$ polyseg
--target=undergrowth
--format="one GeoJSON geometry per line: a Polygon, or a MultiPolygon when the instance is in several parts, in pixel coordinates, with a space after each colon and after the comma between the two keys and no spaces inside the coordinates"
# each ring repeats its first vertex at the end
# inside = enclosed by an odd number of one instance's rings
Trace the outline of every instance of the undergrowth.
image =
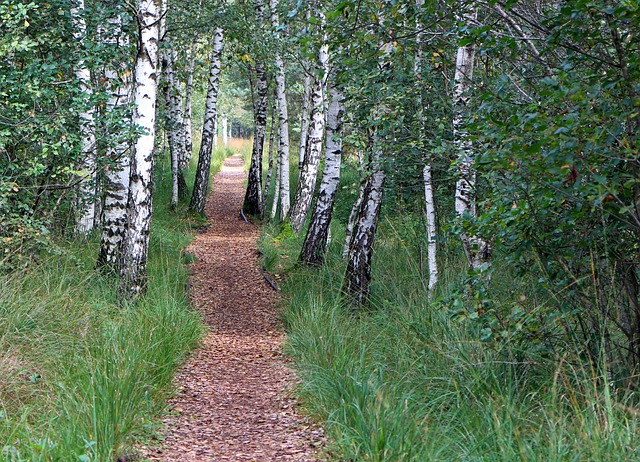
{"type": "MultiPolygon", "coordinates": [[[[60,254],[43,257],[24,271],[0,278],[0,461],[108,461],[131,454],[134,441],[153,438],[159,426],[158,416],[164,411],[173,373],[197,343],[203,332],[200,317],[189,308],[184,249],[192,239],[192,229],[202,224],[197,219],[182,219],[185,204],[177,213],[170,210],[168,192],[169,170],[163,162],[156,169],[157,186],[149,256],[149,286],[146,296],[123,307],[117,299],[117,282],[114,277],[94,271],[99,241],[99,236],[59,243],[60,254]]],[[[217,171],[228,152],[219,149],[214,155],[213,174],[217,171]]],[[[187,181],[192,184],[193,172],[188,172],[187,181]]]]}
{"type": "MultiPolygon", "coordinates": [[[[345,267],[340,255],[344,232],[339,222],[332,227],[333,239],[325,267],[310,270],[295,264],[303,236],[283,236],[278,226],[267,227],[260,243],[267,269],[281,278],[285,298],[282,315],[287,331],[286,352],[293,358],[300,382],[298,393],[304,409],[325,428],[329,442],[325,452],[328,460],[397,461],[605,461],[640,460],[638,412],[625,395],[617,393],[599,372],[601,368],[584,360],[577,351],[558,356],[538,349],[518,349],[516,344],[482,342],[475,324],[461,321],[444,301],[453,296],[464,265],[455,250],[448,248],[437,294],[429,297],[419,256],[422,224],[413,225],[405,218],[402,222],[382,221],[374,257],[372,300],[369,309],[356,316],[344,310],[338,296],[345,267]]],[[[507,268],[493,272],[492,286],[498,290],[533,290],[530,281],[519,281],[507,268]]]]}

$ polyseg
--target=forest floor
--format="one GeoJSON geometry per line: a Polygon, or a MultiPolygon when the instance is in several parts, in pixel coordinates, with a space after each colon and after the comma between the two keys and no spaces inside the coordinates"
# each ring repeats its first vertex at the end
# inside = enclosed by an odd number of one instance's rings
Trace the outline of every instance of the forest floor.
{"type": "Polygon", "coordinates": [[[257,260],[258,254],[256,244],[260,229],[241,218],[245,174],[241,157],[237,155],[226,159],[222,169],[215,179],[213,191],[209,196],[206,208],[210,226],[200,232],[187,250],[198,259],[191,264],[190,293],[194,306],[200,311],[209,330],[200,347],[182,368],[176,380],[178,392],[170,401],[172,411],[165,421],[164,439],[158,447],[145,450],[144,456],[150,460],[173,461],[316,461],[323,440],[321,432],[296,412],[296,404],[291,392],[294,378],[281,351],[284,334],[278,321],[276,306],[279,297],[260,274],[257,260]]]}

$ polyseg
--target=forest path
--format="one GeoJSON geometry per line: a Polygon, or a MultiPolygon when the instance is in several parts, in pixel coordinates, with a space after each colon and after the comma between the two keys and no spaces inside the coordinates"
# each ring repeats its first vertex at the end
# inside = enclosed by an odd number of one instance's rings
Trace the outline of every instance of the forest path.
{"type": "Polygon", "coordinates": [[[144,456],[151,460],[172,461],[312,461],[317,459],[315,448],[321,438],[296,412],[294,399],[286,394],[293,380],[281,351],[283,336],[275,308],[277,296],[258,272],[256,243],[259,233],[258,228],[243,221],[239,214],[243,202],[245,173],[242,159],[237,155],[226,159],[214,182],[213,192],[209,195],[206,210],[211,226],[197,237],[187,250],[198,258],[191,266],[191,299],[210,329],[200,347],[183,367],[176,380],[179,393],[169,401],[174,412],[165,420],[166,436],[161,448],[150,451],[144,456]]]}

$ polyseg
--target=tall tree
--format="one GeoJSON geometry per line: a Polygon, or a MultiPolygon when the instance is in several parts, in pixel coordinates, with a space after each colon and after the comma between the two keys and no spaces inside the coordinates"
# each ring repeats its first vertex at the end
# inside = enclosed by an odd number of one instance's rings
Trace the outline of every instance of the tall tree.
{"type": "MultiPolygon", "coordinates": [[[[311,95],[312,105],[311,119],[308,142],[296,192],[289,214],[289,219],[292,229],[298,233],[304,225],[316,185],[317,175],[322,153],[322,142],[325,126],[325,119],[324,108],[325,104],[324,91],[325,80],[327,76],[329,61],[329,53],[326,33],[323,33],[323,40],[318,53],[318,60],[313,78],[313,86],[311,95]]],[[[323,13],[318,13],[320,17],[320,23],[324,30],[325,17],[323,13]]]]}
{"type": "MultiPolygon", "coordinates": [[[[283,222],[288,215],[290,207],[290,179],[289,140],[288,115],[286,88],[286,80],[285,63],[279,50],[277,50],[274,58],[275,64],[276,96],[278,103],[279,122],[278,135],[278,148],[279,182],[280,186],[279,191],[280,219],[283,222]]],[[[272,25],[278,35],[280,33],[279,28],[280,26],[277,0],[270,0],[271,18],[272,25]]]]}
{"type": "Polygon", "coordinates": [[[154,162],[153,150],[154,146],[157,96],[158,60],[158,49],[160,9],[156,0],[139,0],[137,7],[137,16],[139,31],[138,50],[135,62],[135,78],[133,123],[144,131],[135,141],[131,164],[130,184],[127,207],[127,224],[121,251],[120,293],[127,298],[145,292],[147,284],[147,267],[149,236],[152,214],[152,177],[154,162]]]}
{"type": "Polygon", "coordinates": [[[205,113],[201,143],[195,181],[189,208],[197,213],[204,214],[205,201],[208,188],[213,142],[217,136],[216,132],[217,124],[217,104],[221,67],[221,60],[223,45],[223,28],[217,27],[214,33],[213,47],[210,66],[208,92],[207,92],[205,113]]]}
{"type": "MultiPolygon", "coordinates": [[[[429,292],[433,291],[437,283],[438,279],[437,239],[436,228],[436,213],[431,161],[427,156],[423,156],[425,157],[423,169],[422,173],[423,177],[424,199],[426,222],[427,252],[427,258],[429,274],[428,287],[429,292]]],[[[414,64],[414,71],[417,88],[419,113],[419,121],[423,129],[419,134],[419,138],[425,137],[425,122],[422,97],[422,88],[421,75],[423,64],[422,62],[423,58],[422,42],[424,38],[424,34],[423,27],[419,20],[416,20],[416,54],[414,64]]],[[[417,16],[419,18],[420,11],[424,4],[424,0],[416,0],[417,16]]]]}
{"type": "MultiPolygon", "coordinates": [[[[120,134],[120,126],[107,126],[106,158],[107,164],[104,175],[103,193],[104,197],[102,234],[100,248],[97,261],[97,267],[108,267],[115,269],[119,262],[119,253],[126,226],[126,214],[130,177],[131,146],[129,141],[120,134]]],[[[110,119],[125,118],[124,124],[129,125],[131,121],[128,107],[131,101],[131,93],[132,89],[131,80],[130,63],[119,59],[114,59],[104,71],[104,75],[108,97],[104,115],[111,115],[110,119]]],[[[109,27],[102,32],[103,40],[108,47],[114,48],[127,49],[129,45],[129,37],[123,30],[123,11],[115,10],[113,15],[108,21],[109,27]]]]}
{"type": "MultiPolygon", "coordinates": [[[[261,58],[258,58],[255,67],[255,90],[256,97],[254,103],[254,122],[255,128],[254,133],[252,153],[248,176],[247,187],[243,204],[243,209],[245,213],[255,216],[261,216],[263,203],[262,198],[262,168],[264,143],[267,119],[267,110],[268,102],[267,98],[268,84],[267,73],[264,63],[261,58]]],[[[262,28],[264,17],[264,4],[262,0],[257,0],[256,5],[255,12],[257,27],[262,28]]]]}
{"type": "MultiPolygon", "coordinates": [[[[458,179],[456,183],[455,200],[455,212],[461,218],[475,218],[477,214],[476,185],[476,170],[474,164],[474,155],[472,142],[465,124],[468,114],[467,106],[470,100],[473,78],[475,51],[475,45],[472,41],[465,45],[458,47],[454,79],[453,104],[454,111],[453,122],[453,135],[458,157],[456,164],[458,179]]],[[[489,260],[491,253],[490,243],[478,236],[463,232],[461,238],[470,267],[474,269],[478,269],[489,260]]],[[[473,10],[463,15],[465,23],[471,24],[477,20],[477,10],[473,10]]]]}
{"type": "Polygon", "coordinates": [[[171,163],[172,183],[171,206],[175,208],[178,204],[179,197],[186,186],[183,173],[185,152],[185,143],[182,110],[182,97],[175,73],[174,68],[174,64],[177,54],[169,38],[165,34],[165,39],[170,41],[168,47],[162,53],[162,64],[164,81],[163,84],[163,90],[165,103],[166,129],[168,136],[171,163]]]}
{"type": "MultiPolygon", "coordinates": [[[[84,108],[80,111],[79,116],[82,150],[81,180],[78,188],[76,202],[77,214],[76,231],[80,234],[86,234],[93,230],[95,217],[95,200],[97,172],[96,161],[96,144],[94,114],[93,104],[91,100],[93,92],[91,86],[91,72],[82,58],[78,63],[75,74],[79,83],[84,102],[84,108]]],[[[85,11],[84,0],[78,0],[76,5],[71,11],[75,26],[74,37],[80,44],[84,43],[86,34],[86,24],[83,16],[85,11]]]]}
{"type": "Polygon", "coordinates": [[[319,266],[323,263],[329,236],[332,217],[336,194],[339,186],[342,148],[341,134],[343,119],[343,96],[340,90],[333,85],[330,89],[331,96],[327,114],[325,160],[322,179],[316,203],[311,218],[309,226],[302,248],[299,259],[303,263],[315,266],[319,266]]]}

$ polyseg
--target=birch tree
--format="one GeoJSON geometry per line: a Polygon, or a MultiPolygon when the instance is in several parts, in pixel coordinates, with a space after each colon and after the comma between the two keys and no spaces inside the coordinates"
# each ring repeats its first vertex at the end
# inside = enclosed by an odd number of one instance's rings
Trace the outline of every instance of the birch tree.
{"type": "MultiPolygon", "coordinates": [[[[425,161],[422,172],[423,179],[427,242],[427,258],[429,274],[428,289],[431,293],[437,284],[438,278],[436,219],[435,201],[433,188],[432,171],[430,159],[425,159],[425,161]]],[[[414,71],[417,85],[421,86],[421,80],[420,76],[422,69],[422,61],[423,57],[422,44],[424,34],[421,23],[416,20],[416,53],[414,65],[414,71]]],[[[418,88],[418,106],[421,107],[423,103],[421,95],[422,88],[418,88]]],[[[416,0],[416,6],[418,11],[424,6],[424,0],[416,0]]],[[[420,116],[420,121],[423,126],[423,131],[425,122],[422,110],[420,116]]],[[[423,133],[418,136],[423,137],[423,133]]]]}
{"type": "MultiPolygon", "coordinates": [[[[94,226],[95,212],[95,198],[97,173],[96,160],[96,144],[94,114],[91,99],[93,92],[91,88],[91,74],[83,59],[78,62],[75,72],[84,101],[84,108],[79,114],[82,153],[81,178],[78,189],[76,202],[77,214],[76,230],[78,234],[84,235],[92,231],[94,226]]],[[[71,12],[75,28],[74,37],[79,43],[83,43],[86,35],[86,26],[83,16],[85,9],[84,0],[79,0],[71,12]]]]}
{"type": "Polygon", "coordinates": [[[203,215],[208,187],[213,143],[217,136],[216,130],[217,126],[217,102],[221,68],[221,59],[223,47],[223,39],[224,37],[222,28],[217,27],[214,32],[213,48],[211,58],[207,96],[201,143],[195,181],[189,209],[203,215]]]}
{"type": "MultiPolygon", "coordinates": [[[[456,165],[458,178],[456,183],[455,198],[455,210],[458,217],[463,219],[469,217],[474,219],[477,215],[477,207],[475,191],[476,185],[476,171],[474,165],[474,158],[473,145],[465,125],[465,120],[467,116],[467,106],[470,100],[473,78],[475,51],[475,44],[471,42],[463,46],[458,47],[456,58],[456,64],[454,78],[453,103],[453,137],[457,152],[457,157],[456,165]]],[[[478,269],[489,260],[491,252],[490,244],[480,237],[463,232],[461,238],[470,268],[478,269]]],[[[463,14],[464,19],[467,23],[476,21],[477,15],[477,10],[463,14]]]]}
{"type": "MultiPolygon", "coordinates": [[[[329,61],[327,38],[325,32],[318,54],[318,62],[313,80],[313,87],[311,95],[312,105],[312,110],[308,142],[296,192],[289,214],[289,221],[294,232],[299,232],[304,225],[316,185],[317,175],[321,157],[323,136],[325,127],[324,100],[324,87],[329,61]]],[[[324,29],[324,14],[319,13],[322,25],[324,29]]]]}
{"type": "MultiPolygon", "coordinates": [[[[254,104],[254,119],[255,127],[251,159],[248,176],[247,188],[245,194],[243,205],[244,212],[250,215],[257,216],[261,216],[263,203],[262,198],[262,164],[265,134],[267,119],[267,107],[268,103],[267,98],[268,85],[267,74],[263,61],[258,59],[255,66],[255,74],[256,98],[254,104]]],[[[260,0],[256,4],[256,22],[258,27],[262,27],[264,19],[264,2],[260,0]]]]}
{"type": "MultiPolygon", "coordinates": [[[[109,163],[106,168],[104,174],[103,195],[104,193],[102,236],[97,262],[97,268],[108,267],[115,269],[119,262],[119,251],[124,236],[126,224],[126,212],[129,188],[131,151],[129,141],[115,132],[114,128],[109,128],[107,135],[107,143],[106,158],[109,163]]],[[[123,115],[131,100],[131,74],[128,62],[113,61],[104,72],[106,87],[109,96],[105,108],[107,114],[123,115]]],[[[108,21],[109,25],[108,37],[104,40],[108,46],[126,49],[129,45],[128,35],[122,31],[122,13],[118,13],[108,21]]]]}
{"type": "Polygon", "coordinates": [[[166,128],[169,145],[171,162],[172,184],[171,205],[173,208],[177,207],[181,189],[183,190],[186,185],[182,171],[184,167],[185,145],[182,111],[182,97],[178,83],[174,71],[174,64],[177,54],[170,43],[169,48],[162,53],[162,59],[164,79],[164,96],[166,112],[166,128]]]}
{"type": "Polygon", "coordinates": [[[127,298],[144,292],[147,285],[147,267],[149,236],[152,213],[152,179],[157,95],[159,23],[160,15],[157,0],[139,0],[137,7],[137,17],[139,29],[138,51],[135,62],[135,78],[133,123],[144,131],[135,141],[131,165],[130,184],[127,207],[127,226],[122,244],[120,282],[120,293],[127,298]]]}
{"type": "MultiPolygon", "coordinates": [[[[280,51],[276,51],[274,60],[276,69],[275,75],[276,85],[276,96],[278,103],[279,120],[278,131],[278,139],[279,191],[280,221],[284,221],[288,215],[290,207],[290,171],[288,113],[286,90],[285,67],[280,51]]],[[[270,0],[271,18],[272,25],[278,34],[279,24],[280,26],[277,8],[278,4],[277,0],[270,0]]]]}
{"type": "Polygon", "coordinates": [[[193,81],[195,69],[195,62],[197,43],[197,39],[193,39],[188,59],[188,71],[185,90],[183,118],[185,161],[185,165],[183,165],[183,169],[188,167],[192,154],[193,149],[192,128],[192,107],[193,81]]]}
{"type": "Polygon", "coordinates": [[[327,114],[325,152],[325,161],[321,183],[317,199],[299,258],[299,261],[309,265],[319,266],[323,263],[328,243],[331,222],[336,194],[339,186],[342,148],[341,132],[343,120],[343,96],[341,91],[333,85],[330,89],[331,96],[327,114]]]}

